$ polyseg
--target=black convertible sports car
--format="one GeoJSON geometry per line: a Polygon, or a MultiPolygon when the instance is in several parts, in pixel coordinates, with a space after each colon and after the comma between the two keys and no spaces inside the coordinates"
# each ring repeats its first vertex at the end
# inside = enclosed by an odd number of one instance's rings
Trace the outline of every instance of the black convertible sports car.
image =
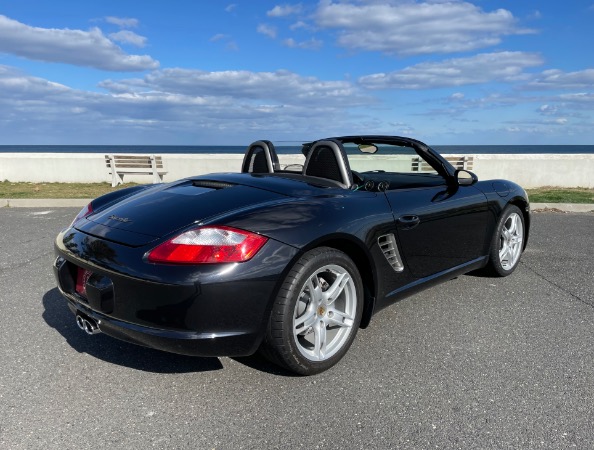
{"type": "Polygon", "coordinates": [[[464,273],[480,269],[502,277],[514,271],[527,242],[530,219],[529,201],[523,188],[505,180],[479,181],[471,171],[457,169],[430,147],[411,138],[379,136],[351,136],[325,139],[303,145],[304,164],[280,168],[274,147],[270,141],[257,141],[248,147],[241,172],[197,176],[166,184],[129,187],[94,199],[57,238],[54,269],[60,291],[66,298],[80,328],[90,334],[102,332],[119,339],[180,354],[208,356],[246,356],[260,349],[269,359],[294,372],[307,375],[324,371],[339,361],[351,345],[358,329],[368,326],[373,314],[399,299],[464,273]]]}

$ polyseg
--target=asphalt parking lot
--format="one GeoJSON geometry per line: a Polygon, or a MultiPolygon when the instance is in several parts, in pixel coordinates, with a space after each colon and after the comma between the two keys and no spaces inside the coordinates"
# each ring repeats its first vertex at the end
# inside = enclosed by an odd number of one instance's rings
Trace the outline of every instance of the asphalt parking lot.
{"type": "Polygon", "coordinates": [[[402,301],[375,316],[369,329],[361,330],[345,359],[332,370],[311,378],[292,377],[256,357],[208,359],[172,355],[123,343],[104,335],[88,336],[80,331],[55,286],[52,270],[54,235],[76,215],[78,208],[0,208],[0,449],[57,448],[190,448],[194,449],[275,448],[594,448],[594,214],[534,213],[529,246],[517,271],[505,280],[466,275],[402,301]]]}

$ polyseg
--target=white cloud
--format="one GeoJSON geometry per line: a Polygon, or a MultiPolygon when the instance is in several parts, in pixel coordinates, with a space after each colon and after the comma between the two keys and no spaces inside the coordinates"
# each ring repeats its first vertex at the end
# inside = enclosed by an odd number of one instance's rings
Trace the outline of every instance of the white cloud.
{"type": "Polygon", "coordinates": [[[230,38],[230,35],[220,33],[213,36],[208,40],[211,42],[215,42],[223,40],[226,40],[230,38]]]}
{"type": "Polygon", "coordinates": [[[592,111],[594,111],[594,93],[578,93],[555,95],[538,95],[526,96],[515,90],[507,93],[494,93],[481,97],[473,97],[455,98],[451,96],[440,99],[432,99],[433,104],[446,104],[445,108],[434,108],[421,114],[435,119],[439,117],[446,117],[450,119],[455,116],[459,122],[464,114],[490,110],[501,110],[501,115],[494,116],[496,121],[500,122],[505,117],[516,107],[522,107],[533,104],[535,115],[521,114],[522,119],[515,119],[512,124],[518,124],[541,127],[547,124],[571,126],[572,131],[577,134],[590,135],[592,130],[585,125],[589,119],[592,124],[592,111]]]}
{"type": "Polygon", "coordinates": [[[491,82],[511,82],[526,79],[525,69],[543,64],[543,60],[541,56],[535,53],[515,52],[497,52],[480,54],[471,57],[451,59],[439,62],[424,62],[395,72],[371,74],[360,78],[359,83],[367,89],[426,89],[459,86],[491,82]]]}
{"type": "Polygon", "coordinates": [[[133,45],[139,47],[144,47],[146,44],[147,38],[139,35],[131,31],[125,30],[121,30],[121,31],[114,33],[109,34],[109,36],[112,40],[123,43],[133,45]]]}
{"type": "Polygon", "coordinates": [[[41,78],[26,76],[19,71],[11,67],[0,65],[0,91],[2,94],[0,97],[4,99],[19,97],[22,93],[30,97],[42,101],[47,98],[69,92],[69,88],[61,84],[48,81],[41,78]]]}
{"type": "Polygon", "coordinates": [[[276,27],[270,25],[264,24],[259,24],[257,28],[257,32],[273,39],[275,39],[277,35],[277,31],[276,27]]]}
{"type": "Polygon", "coordinates": [[[594,69],[588,69],[572,72],[566,72],[556,69],[553,69],[544,71],[532,81],[526,85],[527,88],[532,89],[579,89],[594,88],[594,69]]]}
{"type": "Polygon", "coordinates": [[[283,41],[283,45],[284,45],[290,48],[296,48],[313,50],[317,50],[321,48],[323,44],[323,42],[319,40],[312,38],[308,40],[299,42],[296,41],[292,38],[288,38],[283,41]]]}
{"type": "Polygon", "coordinates": [[[557,106],[552,105],[548,104],[545,104],[540,106],[538,110],[540,114],[547,115],[553,115],[557,114],[558,110],[557,106]]]}
{"type": "Polygon", "coordinates": [[[574,93],[572,94],[563,94],[558,96],[558,99],[565,102],[580,103],[590,103],[594,104],[594,93],[574,93]]]}
{"type": "Polygon", "coordinates": [[[106,80],[100,85],[106,90],[100,93],[74,89],[64,85],[28,75],[13,68],[0,65],[0,128],[4,143],[59,144],[87,141],[102,144],[168,144],[179,142],[194,144],[238,144],[264,138],[275,140],[313,139],[325,135],[336,135],[366,132],[413,134],[418,130],[426,137],[442,140],[452,135],[453,143],[476,142],[477,136],[490,136],[498,142],[505,142],[504,127],[517,130],[519,138],[511,138],[510,143],[518,143],[517,139],[530,138],[530,142],[567,143],[567,136],[576,136],[576,142],[586,143],[592,134],[591,112],[594,106],[594,93],[586,92],[549,96],[523,97],[516,92],[506,94],[491,94],[483,98],[473,98],[458,91],[440,101],[454,105],[451,111],[432,112],[430,122],[424,117],[417,121],[408,109],[404,116],[387,114],[384,105],[365,95],[351,82],[336,80],[327,81],[286,71],[268,72],[231,71],[215,72],[181,69],[160,70],[147,76],[114,81],[106,80]],[[465,132],[463,113],[482,109],[501,109],[503,113],[487,123],[472,118],[482,128],[465,132]],[[515,105],[534,104],[534,117],[506,121],[515,105]],[[539,106],[554,113],[539,118],[539,106]],[[385,110],[381,115],[365,113],[385,110]]]}
{"type": "Polygon", "coordinates": [[[310,29],[311,27],[306,23],[302,21],[298,21],[294,23],[289,27],[292,31],[300,29],[310,29]]]}
{"type": "Polygon", "coordinates": [[[26,75],[11,67],[0,66],[0,110],[6,112],[0,116],[0,130],[6,141],[11,139],[26,143],[51,143],[55,135],[62,132],[66,135],[74,130],[80,131],[79,123],[77,118],[83,117],[85,121],[94,121],[97,117],[87,113],[87,105],[92,104],[97,94],[80,94],[66,86],[43,79],[26,75]]]}
{"type": "Polygon", "coordinates": [[[267,15],[270,17],[283,17],[300,13],[302,9],[302,5],[298,4],[292,5],[287,4],[283,5],[277,5],[271,10],[267,11],[267,15]]]}
{"type": "Polygon", "coordinates": [[[100,85],[105,89],[122,92],[126,85],[132,92],[141,89],[147,92],[164,92],[189,96],[229,97],[229,98],[275,102],[281,104],[304,105],[317,105],[327,103],[331,100],[335,106],[346,105],[352,106],[370,103],[370,98],[362,95],[354,85],[347,81],[324,81],[314,77],[306,77],[284,70],[273,72],[228,71],[214,72],[174,68],[156,71],[149,74],[142,79],[122,80],[115,83],[108,80],[100,85]]]}
{"type": "Polygon", "coordinates": [[[485,12],[479,7],[468,2],[456,0],[447,1],[413,1],[391,0],[379,2],[364,2],[342,1],[338,3],[327,0],[320,3],[315,15],[315,19],[319,27],[339,30],[338,44],[351,50],[378,51],[388,54],[407,55],[445,53],[468,51],[500,44],[502,36],[513,34],[532,32],[518,27],[516,18],[508,10],[500,9],[490,12],[485,12]]]}
{"type": "Polygon", "coordinates": [[[235,10],[237,6],[237,4],[229,4],[225,9],[226,12],[231,12],[235,10]]]}
{"type": "Polygon", "coordinates": [[[86,66],[109,71],[139,71],[158,68],[159,63],[147,55],[129,55],[105,36],[97,27],[87,31],[64,29],[51,29],[32,27],[11,19],[0,14],[0,52],[8,53],[29,59],[70,64],[81,66],[86,66]]]}
{"type": "Polygon", "coordinates": [[[236,51],[240,50],[238,44],[234,41],[230,35],[220,33],[213,36],[208,40],[211,42],[220,42],[225,44],[225,49],[229,51],[236,51]]]}
{"type": "Polygon", "coordinates": [[[10,67],[0,66],[0,109],[9,113],[0,116],[0,133],[10,130],[10,136],[22,142],[31,142],[41,136],[46,144],[59,140],[63,142],[93,138],[96,143],[154,142],[153,136],[165,143],[184,135],[191,142],[207,139],[212,143],[244,142],[246,135],[257,133],[256,138],[310,139],[323,135],[344,134],[355,125],[348,111],[353,107],[370,104],[374,101],[362,95],[351,83],[344,81],[325,81],[284,71],[274,72],[207,72],[179,69],[163,70],[142,78],[114,81],[107,80],[100,85],[108,91],[101,93],[79,90],[21,73],[10,67]],[[73,130],[77,130],[76,136],[70,135],[73,130]]]}
{"type": "Polygon", "coordinates": [[[456,93],[447,97],[439,99],[433,99],[432,104],[438,105],[443,103],[446,107],[434,107],[427,110],[420,115],[435,118],[441,116],[446,116],[450,118],[456,115],[460,121],[459,117],[470,111],[485,110],[491,110],[501,108],[505,108],[506,110],[519,104],[527,104],[543,100],[538,98],[527,97],[511,94],[491,93],[482,97],[470,97],[461,93],[456,93]]]}
{"type": "Polygon", "coordinates": [[[416,131],[414,127],[407,123],[401,122],[389,122],[390,129],[392,134],[403,136],[409,136],[415,134],[416,131]]]}
{"type": "Polygon", "coordinates": [[[138,26],[139,22],[137,19],[133,18],[122,18],[111,16],[107,16],[109,17],[105,17],[105,21],[109,23],[114,24],[120,27],[125,28],[134,28],[138,26]]]}

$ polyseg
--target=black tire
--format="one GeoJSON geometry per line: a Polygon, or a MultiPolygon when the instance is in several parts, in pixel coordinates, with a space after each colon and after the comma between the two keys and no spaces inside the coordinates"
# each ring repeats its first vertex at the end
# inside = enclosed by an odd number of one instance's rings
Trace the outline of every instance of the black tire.
{"type": "Polygon", "coordinates": [[[354,339],[360,324],[363,307],[363,286],[357,267],[347,255],[333,248],[321,247],[307,252],[294,265],[285,278],[273,305],[261,351],[264,356],[273,362],[295,373],[302,375],[312,375],[327,370],[338,362],[348,350],[354,339]],[[332,288],[336,288],[337,295],[333,295],[332,288]],[[324,295],[331,298],[324,301],[324,295]]]}
{"type": "Polygon", "coordinates": [[[498,221],[491,243],[489,257],[489,261],[486,270],[489,275],[503,277],[510,275],[515,270],[519,263],[523,248],[525,236],[525,226],[524,217],[520,209],[514,205],[508,205],[503,211],[498,221]],[[509,247],[508,255],[502,258],[501,253],[505,245],[509,247]],[[512,233],[509,233],[513,221],[516,221],[515,229],[512,229],[512,233]],[[508,232],[511,238],[505,238],[504,229],[508,232]]]}

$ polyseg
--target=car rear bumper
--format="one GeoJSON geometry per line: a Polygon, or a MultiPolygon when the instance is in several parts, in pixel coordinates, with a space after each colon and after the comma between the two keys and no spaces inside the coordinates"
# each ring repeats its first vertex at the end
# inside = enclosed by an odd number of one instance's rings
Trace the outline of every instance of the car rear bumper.
{"type": "Polygon", "coordinates": [[[139,345],[169,352],[192,356],[212,357],[227,356],[243,356],[253,354],[257,349],[261,340],[260,333],[241,331],[233,331],[210,333],[202,333],[198,332],[169,330],[147,327],[121,321],[95,311],[77,301],[69,294],[62,292],[68,301],[68,306],[75,316],[81,316],[86,319],[92,319],[97,325],[99,331],[120,340],[139,345]]]}
{"type": "Polygon", "coordinates": [[[242,356],[254,353],[262,340],[272,300],[279,280],[296,252],[292,247],[270,240],[252,261],[230,265],[175,266],[165,265],[161,267],[141,260],[147,249],[126,247],[70,229],[59,234],[56,241],[56,257],[53,268],[59,289],[73,313],[96,323],[99,331],[124,341],[170,352],[194,356],[242,356]],[[83,281],[87,291],[81,293],[77,272],[84,269],[92,274],[83,281]],[[109,255],[99,259],[96,255],[109,255]]]}

